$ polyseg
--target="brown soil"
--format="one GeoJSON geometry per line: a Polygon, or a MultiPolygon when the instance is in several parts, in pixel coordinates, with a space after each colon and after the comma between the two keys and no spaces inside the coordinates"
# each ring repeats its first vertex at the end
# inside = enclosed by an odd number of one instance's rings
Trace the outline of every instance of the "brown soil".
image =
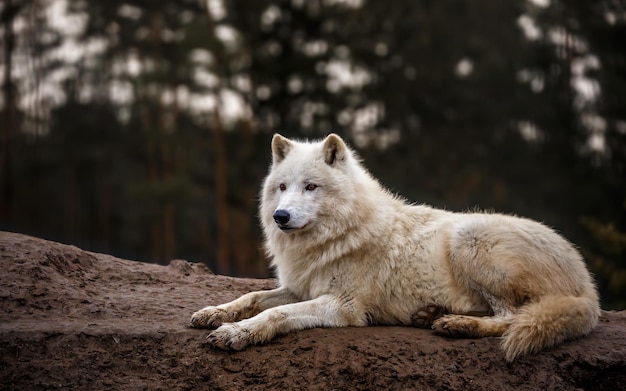
{"type": "Polygon", "coordinates": [[[0,389],[83,389],[87,390],[134,389],[176,390],[181,389],[284,389],[354,390],[385,389],[455,390],[626,390],[626,312],[603,312],[599,326],[587,337],[532,356],[524,357],[511,364],[505,363],[496,338],[475,340],[451,339],[435,336],[430,330],[401,327],[379,327],[306,330],[279,337],[270,344],[235,353],[215,350],[205,343],[206,330],[191,329],[187,325],[192,312],[206,305],[229,301],[248,291],[273,288],[277,281],[233,278],[213,275],[204,265],[174,260],[167,266],[141,263],[88,252],[69,246],[11,233],[0,233],[0,389]]]}

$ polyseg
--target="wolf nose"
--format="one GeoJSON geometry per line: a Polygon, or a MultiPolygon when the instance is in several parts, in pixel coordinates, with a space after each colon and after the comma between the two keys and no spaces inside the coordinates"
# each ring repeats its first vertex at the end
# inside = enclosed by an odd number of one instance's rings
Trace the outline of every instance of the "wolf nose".
{"type": "Polygon", "coordinates": [[[277,209],[273,215],[274,221],[278,224],[284,224],[288,223],[290,219],[290,215],[288,211],[286,210],[279,209],[278,211],[277,209]]]}

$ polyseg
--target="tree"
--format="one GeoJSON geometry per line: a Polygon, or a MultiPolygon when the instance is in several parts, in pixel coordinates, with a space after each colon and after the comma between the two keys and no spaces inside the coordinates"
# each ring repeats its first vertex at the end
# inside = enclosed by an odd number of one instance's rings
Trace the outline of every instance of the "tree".
{"type": "Polygon", "coordinates": [[[13,25],[15,18],[23,4],[8,0],[3,7],[0,15],[0,19],[4,28],[4,53],[3,98],[4,98],[2,139],[0,141],[0,167],[2,167],[2,175],[4,179],[0,197],[0,221],[5,221],[10,224],[12,220],[12,211],[14,208],[14,182],[12,146],[15,131],[16,107],[15,89],[12,74],[13,53],[15,46],[15,37],[13,25]]]}
{"type": "Polygon", "coordinates": [[[616,1],[491,1],[476,3],[453,1],[295,1],[291,0],[229,1],[83,1],[23,2],[12,0],[9,5],[23,5],[15,18],[22,18],[12,60],[5,54],[3,74],[19,68],[18,59],[34,58],[35,72],[17,72],[8,78],[24,96],[11,98],[9,82],[4,82],[3,122],[15,101],[12,145],[3,144],[3,157],[12,152],[13,179],[1,182],[4,189],[14,188],[14,224],[2,217],[2,225],[30,232],[53,232],[62,239],[108,247],[116,254],[162,262],[178,256],[206,262],[219,273],[268,276],[256,214],[257,192],[269,162],[269,141],[273,132],[296,137],[320,137],[333,130],[356,146],[374,175],[409,199],[457,210],[479,207],[526,216],[548,223],[582,248],[600,282],[606,307],[622,305],[612,280],[624,267],[622,254],[613,251],[626,225],[624,167],[626,160],[626,118],[622,108],[626,90],[623,45],[626,23],[616,1]],[[50,20],[47,6],[62,9],[76,22],[72,31],[63,31],[50,20]],[[78,57],[59,55],[68,43],[80,48],[78,57]],[[49,207],[42,207],[38,194],[47,194],[49,207]],[[19,102],[36,102],[27,108],[19,102]]]}

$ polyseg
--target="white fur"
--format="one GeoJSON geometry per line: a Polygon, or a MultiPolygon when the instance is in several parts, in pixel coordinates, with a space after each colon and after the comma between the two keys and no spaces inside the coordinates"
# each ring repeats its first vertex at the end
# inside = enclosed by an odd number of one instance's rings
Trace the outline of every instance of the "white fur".
{"type": "Polygon", "coordinates": [[[232,302],[202,309],[192,316],[191,326],[216,328],[208,338],[218,348],[241,350],[252,344],[267,342],[277,335],[300,329],[316,327],[364,326],[370,324],[411,325],[413,316],[428,306],[435,306],[448,314],[434,321],[433,328],[440,334],[465,337],[501,336],[507,360],[555,345],[565,340],[587,334],[597,323],[599,307],[595,285],[580,255],[571,244],[549,228],[535,221],[498,214],[467,213],[459,214],[420,205],[411,205],[389,193],[365,170],[353,153],[337,135],[331,135],[321,142],[296,142],[275,134],[272,144],[273,164],[263,186],[260,213],[266,239],[266,247],[282,287],[271,291],[252,292],[232,302]],[[286,211],[291,217],[286,224],[276,224],[274,214],[277,210],[286,211]],[[470,316],[476,312],[489,313],[489,317],[470,316]]]}

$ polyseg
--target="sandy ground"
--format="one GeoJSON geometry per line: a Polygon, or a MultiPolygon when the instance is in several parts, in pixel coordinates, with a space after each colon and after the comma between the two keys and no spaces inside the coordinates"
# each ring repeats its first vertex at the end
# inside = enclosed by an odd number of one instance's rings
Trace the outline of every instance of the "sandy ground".
{"type": "Polygon", "coordinates": [[[599,326],[587,337],[509,364],[505,362],[496,338],[473,340],[448,339],[433,335],[430,330],[401,327],[374,327],[306,330],[279,337],[270,344],[235,353],[215,350],[205,342],[207,331],[188,328],[188,321],[192,312],[206,305],[222,303],[249,291],[274,288],[277,281],[232,278],[212,274],[204,265],[174,260],[167,266],[142,263],[84,251],[77,248],[17,234],[0,232],[0,390],[74,389],[105,390],[117,389],[182,390],[278,389],[361,390],[390,389],[449,390],[626,390],[626,312],[603,312],[599,326]]]}

